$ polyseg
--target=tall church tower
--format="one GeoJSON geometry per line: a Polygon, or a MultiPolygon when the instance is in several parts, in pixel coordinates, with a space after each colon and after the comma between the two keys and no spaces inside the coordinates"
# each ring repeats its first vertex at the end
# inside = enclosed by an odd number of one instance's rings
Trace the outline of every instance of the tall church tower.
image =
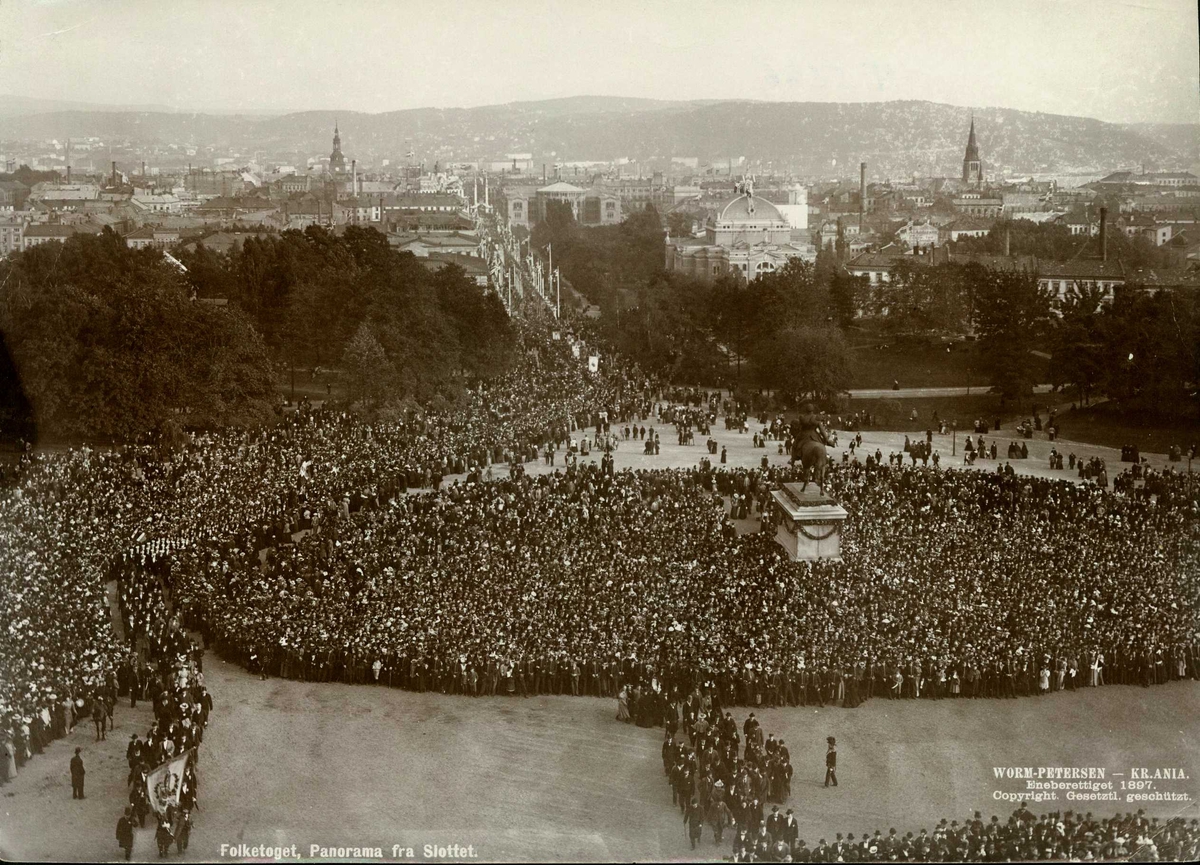
{"type": "Polygon", "coordinates": [[[333,138],[333,150],[330,157],[329,168],[332,173],[344,173],[346,168],[344,155],[341,150],[341,140],[337,124],[335,120],[335,130],[333,138]]]}
{"type": "Polygon", "coordinates": [[[969,136],[964,157],[962,173],[962,183],[979,187],[982,183],[982,168],[976,140],[974,122],[972,114],[969,136]]]}

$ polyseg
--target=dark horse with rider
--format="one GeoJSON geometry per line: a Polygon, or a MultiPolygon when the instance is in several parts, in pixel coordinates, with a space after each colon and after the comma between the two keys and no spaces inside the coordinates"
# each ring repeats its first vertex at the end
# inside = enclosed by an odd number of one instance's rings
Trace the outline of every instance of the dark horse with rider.
{"type": "Polygon", "coordinates": [[[804,405],[797,420],[792,423],[792,440],[790,462],[794,466],[798,460],[802,465],[804,481],[802,487],[802,491],[806,489],[810,476],[817,484],[822,495],[824,495],[824,478],[830,462],[825,446],[834,446],[834,440],[823,424],[813,405],[809,403],[804,405]]]}

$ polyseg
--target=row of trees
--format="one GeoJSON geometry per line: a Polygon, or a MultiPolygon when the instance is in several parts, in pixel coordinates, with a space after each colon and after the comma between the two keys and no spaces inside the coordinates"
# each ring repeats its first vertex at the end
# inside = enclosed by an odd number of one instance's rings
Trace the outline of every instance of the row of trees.
{"type": "MultiPolygon", "coordinates": [[[[1073,235],[1067,225],[1052,223],[1035,223],[1024,219],[999,221],[986,236],[977,238],[963,238],[954,245],[957,251],[1003,255],[1007,241],[1010,254],[1034,256],[1043,261],[1068,261],[1076,258],[1098,256],[1100,251],[1100,238],[1087,235],[1073,235]]],[[[1178,264],[1177,255],[1168,248],[1157,246],[1142,234],[1131,238],[1110,223],[1106,232],[1109,259],[1120,260],[1128,269],[1172,267],[1178,264]]],[[[1110,214],[1116,214],[1119,210],[1110,207],[1110,214]]]]}
{"type": "Polygon", "coordinates": [[[107,228],[100,236],[78,235],[66,243],[37,246],[0,263],[0,326],[12,361],[3,388],[6,432],[28,436],[28,417],[21,414],[31,409],[38,433],[70,438],[133,439],[172,420],[207,425],[251,425],[269,417],[273,382],[267,349],[251,320],[239,310],[194,303],[182,275],[155,251],[129,249],[122,238],[107,228]]]}
{"type": "Polygon", "coordinates": [[[1152,415],[1182,418],[1200,409],[1200,298],[1195,292],[1168,291],[1148,292],[1134,288],[1118,291],[1112,302],[1106,302],[1098,291],[1072,287],[1060,303],[1061,319],[1056,322],[1048,341],[1052,351],[1054,384],[1075,385],[1086,399],[1100,394],[1118,401],[1125,408],[1152,415]]]}
{"type": "MultiPolygon", "coordinates": [[[[973,334],[979,341],[979,372],[1004,400],[1025,397],[1043,374],[1048,355],[1057,385],[1078,386],[1085,395],[1106,395],[1149,411],[1162,405],[1174,413],[1194,406],[1200,333],[1195,293],[1147,292],[1131,285],[1107,303],[1098,292],[1073,291],[1061,302],[1030,273],[990,269],[977,263],[924,265],[900,261],[886,285],[849,276],[830,251],[821,251],[814,266],[794,261],[779,271],[762,274],[749,283],[732,274],[710,283],[663,271],[663,225],[651,208],[634,214],[619,228],[580,228],[567,208],[551,207],[551,218],[534,230],[534,244],[554,243],[555,259],[578,288],[602,308],[601,328],[612,345],[658,373],[682,381],[769,387],[793,399],[831,397],[851,385],[854,355],[845,336],[852,330],[874,332],[881,341],[973,334]]],[[[1012,251],[1050,258],[1073,254],[1096,239],[1071,238],[1065,227],[1012,223],[1012,251]]],[[[1109,249],[1130,254],[1144,245],[1117,234],[1109,249]]],[[[1003,230],[977,242],[981,251],[1002,252],[1003,230]]]]}
{"type": "MultiPolygon", "coordinates": [[[[433,273],[410,254],[393,251],[381,233],[349,226],[341,237],[317,227],[259,239],[252,238],[226,256],[200,247],[178,255],[188,270],[182,272],[153,250],[132,250],[112,231],[32,248],[0,263],[0,327],[10,360],[1,395],[8,431],[12,435],[32,409],[39,433],[55,437],[129,439],[174,419],[185,425],[251,425],[271,417],[279,369],[345,366],[352,398],[373,404],[390,400],[454,398],[464,382],[494,375],[507,368],[515,344],[503,305],[452,264],[433,273]],[[227,305],[204,303],[210,298],[225,298],[227,305]]],[[[0,374],[5,373],[4,353],[0,351],[0,374]]]]}

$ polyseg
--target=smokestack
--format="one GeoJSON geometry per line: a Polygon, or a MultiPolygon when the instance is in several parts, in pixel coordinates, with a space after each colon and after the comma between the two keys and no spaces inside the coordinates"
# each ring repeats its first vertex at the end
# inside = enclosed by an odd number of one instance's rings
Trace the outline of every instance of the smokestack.
{"type": "Polygon", "coordinates": [[[356,166],[356,159],[352,159],[352,196],[357,197],[358,193],[358,182],[356,166]]]}
{"type": "Polygon", "coordinates": [[[141,164],[141,174],[143,178],[146,176],[146,164],[144,160],[143,160],[141,164]]]}
{"type": "Polygon", "coordinates": [[[115,189],[117,185],[117,170],[116,163],[114,160],[111,165],[112,179],[111,178],[112,187],[115,189]]]}
{"type": "Polygon", "coordinates": [[[867,162],[860,162],[860,198],[859,227],[860,233],[863,229],[863,220],[865,212],[866,178],[865,178],[867,166],[867,162]]]}
{"type": "Polygon", "coordinates": [[[546,171],[546,165],[547,164],[543,163],[542,168],[542,182],[545,183],[547,178],[546,171]]]}
{"type": "Polygon", "coordinates": [[[1107,261],[1107,208],[1103,206],[1100,209],[1100,239],[1101,257],[1102,261],[1107,261]]]}
{"type": "Polygon", "coordinates": [[[71,183],[71,167],[69,163],[66,167],[66,181],[68,185],[71,183]]]}
{"type": "Polygon", "coordinates": [[[381,195],[379,199],[380,219],[380,225],[382,230],[386,233],[386,227],[384,221],[384,197],[381,195]]]}
{"type": "Polygon", "coordinates": [[[1005,240],[1004,253],[1005,257],[1009,257],[1011,255],[1010,248],[1010,244],[1011,236],[1010,227],[1006,226],[1005,231],[1005,240]]]}

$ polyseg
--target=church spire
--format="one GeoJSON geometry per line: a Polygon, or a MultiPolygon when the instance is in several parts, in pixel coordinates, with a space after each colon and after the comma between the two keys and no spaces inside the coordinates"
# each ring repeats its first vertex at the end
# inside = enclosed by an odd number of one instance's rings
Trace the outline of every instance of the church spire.
{"type": "Polygon", "coordinates": [[[333,150],[331,154],[329,166],[331,171],[335,173],[340,173],[345,171],[345,159],[341,149],[340,132],[335,118],[335,130],[333,138],[333,150]]]}
{"type": "Polygon", "coordinates": [[[973,185],[979,185],[982,181],[982,167],[977,144],[973,114],[972,112],[968,139],[963,162],[962,180],[964,184],[973,185]]]}

